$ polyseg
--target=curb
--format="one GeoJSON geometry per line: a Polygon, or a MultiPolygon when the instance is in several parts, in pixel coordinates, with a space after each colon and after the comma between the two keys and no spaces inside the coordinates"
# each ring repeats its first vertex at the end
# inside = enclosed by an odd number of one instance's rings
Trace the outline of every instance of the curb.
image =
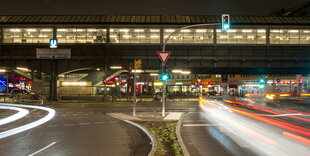
{"type": "Polygon", "coordinates": [[[147,130],[147,129],[140,125],[128,120],[115,116],[108,114],[108,115],[112,117],[123,121],[136,127],[143,131],[149,138],[150,139],[152,143],[152,147],[149,153],[148,152],[148,156],[154,156],[157,148],[157,143],[156,138],[152,135],[150,131],[147,130]]]}
{"type": "Polygon", "coordinates": [[[176,132],[177,138],[183,152],[183,155],[186,156],[190,156],[190,155],[185,145],[181,135],[181,131],[180,133],[181,129],[182,122],[183,116],[186,114],[182,114],[180,118],[177,123],[176,132]]]}

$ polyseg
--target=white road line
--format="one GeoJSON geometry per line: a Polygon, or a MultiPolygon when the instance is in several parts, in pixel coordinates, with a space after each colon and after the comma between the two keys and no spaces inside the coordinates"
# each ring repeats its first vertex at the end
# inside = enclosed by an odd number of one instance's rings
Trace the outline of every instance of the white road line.
{"type": "Polygon", "coordinates": [[[77,125],[89,125],[91,123],[80,123],[77,125]]]}
{"type": "Polygon", "coordinates": [[[0,106],[0,109],[8,109],[17,111],[19,112],[15,114],[8,117],[4,118],[0,120],[0,126],[17,120],[27,115],[28,113],[29,115],[29,111],[25,109],[21,108],[6,106],[0,106]]]}
{"type": "Polygon", "coordinates": [[[96,122],[93,124],[102,124],[106,122],[104,122],[96,122]]]}
{"type": "Polygon", "coordinates": [[[60,125],[58,125],[49,125],[46,127],[56,127],[60,125]]]}
{"type": "Polygon", "coordinates": [[[74,126],[76,124],[64,124],[64,126],[74,126]]]}
{"type": "Polygon", "coordinates": [[[52,142],[52,143],[48,145],[33,153],[28,155],[29,156],[33,156],[49,148],[58,142],[52,142]]]}
{"type": "Polygon", "coordinates": [[[183,124],[184,127],[198,127],[211,126],[218,126],[218,124],[183,124]]]}
{"type": "Polygon", "coordinates": [[[5,131],[0,133],[0,139],[5,138],[12,135],[17,134],[30,129],[38,126],[41,125],[50,120],[55,116],[55,110],[50,108],[40,106],[28,105],[14,104],[10,104],[0,103],[0,105],[5,106],[13,106],[18,107],[31,108],[43,110],[48,112],[48,114],[44,117],[40,119],[22,126],[5,131]]]}

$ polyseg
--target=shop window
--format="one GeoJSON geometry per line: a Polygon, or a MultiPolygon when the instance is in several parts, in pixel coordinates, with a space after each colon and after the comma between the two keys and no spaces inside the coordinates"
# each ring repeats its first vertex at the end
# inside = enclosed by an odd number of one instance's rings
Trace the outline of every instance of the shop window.
{"type": "Polygon", "coordinates": [[[53,39],[53,29],[51,28],[4,28],[4,32],[3,35],[4,37],[3,42],[6,43],[49,43],[49,41],[52,37],[53,39]]]}

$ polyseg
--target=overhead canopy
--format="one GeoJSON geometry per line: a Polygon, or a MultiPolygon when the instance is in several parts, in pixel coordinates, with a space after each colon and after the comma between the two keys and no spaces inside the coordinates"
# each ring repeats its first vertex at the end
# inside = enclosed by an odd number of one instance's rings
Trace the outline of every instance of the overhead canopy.
{"type": "MultiPolygon", "coordinates": [[[[189,24],[212,23],[217,23],[221,22],[221,16],[204,16],[200,15],[192,16],[170,16],[152,15],[146,16],[138,15],[140,16],[112,15],[51,15],[47,15],[43,16],[39,15],[5,15],[0,17],[0,24],[146,24],[155,24],[162,25],[169,24],[176,25],[189,24]]],[[[231,23],[237,25],[310,25],[310,17],[276,17],[254,16],[231,16],[231,23]]]]}

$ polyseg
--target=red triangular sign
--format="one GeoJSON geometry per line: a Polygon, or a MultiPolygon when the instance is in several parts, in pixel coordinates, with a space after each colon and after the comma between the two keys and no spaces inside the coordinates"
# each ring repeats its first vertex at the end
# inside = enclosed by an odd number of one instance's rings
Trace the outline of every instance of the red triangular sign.
{"type": "Polygon", "coordinates": [[[159,57],[163,64],[165,64],[169,58],[171,53],[172,52],[164,52],[158,51],[157,53],[159,57]]]}

